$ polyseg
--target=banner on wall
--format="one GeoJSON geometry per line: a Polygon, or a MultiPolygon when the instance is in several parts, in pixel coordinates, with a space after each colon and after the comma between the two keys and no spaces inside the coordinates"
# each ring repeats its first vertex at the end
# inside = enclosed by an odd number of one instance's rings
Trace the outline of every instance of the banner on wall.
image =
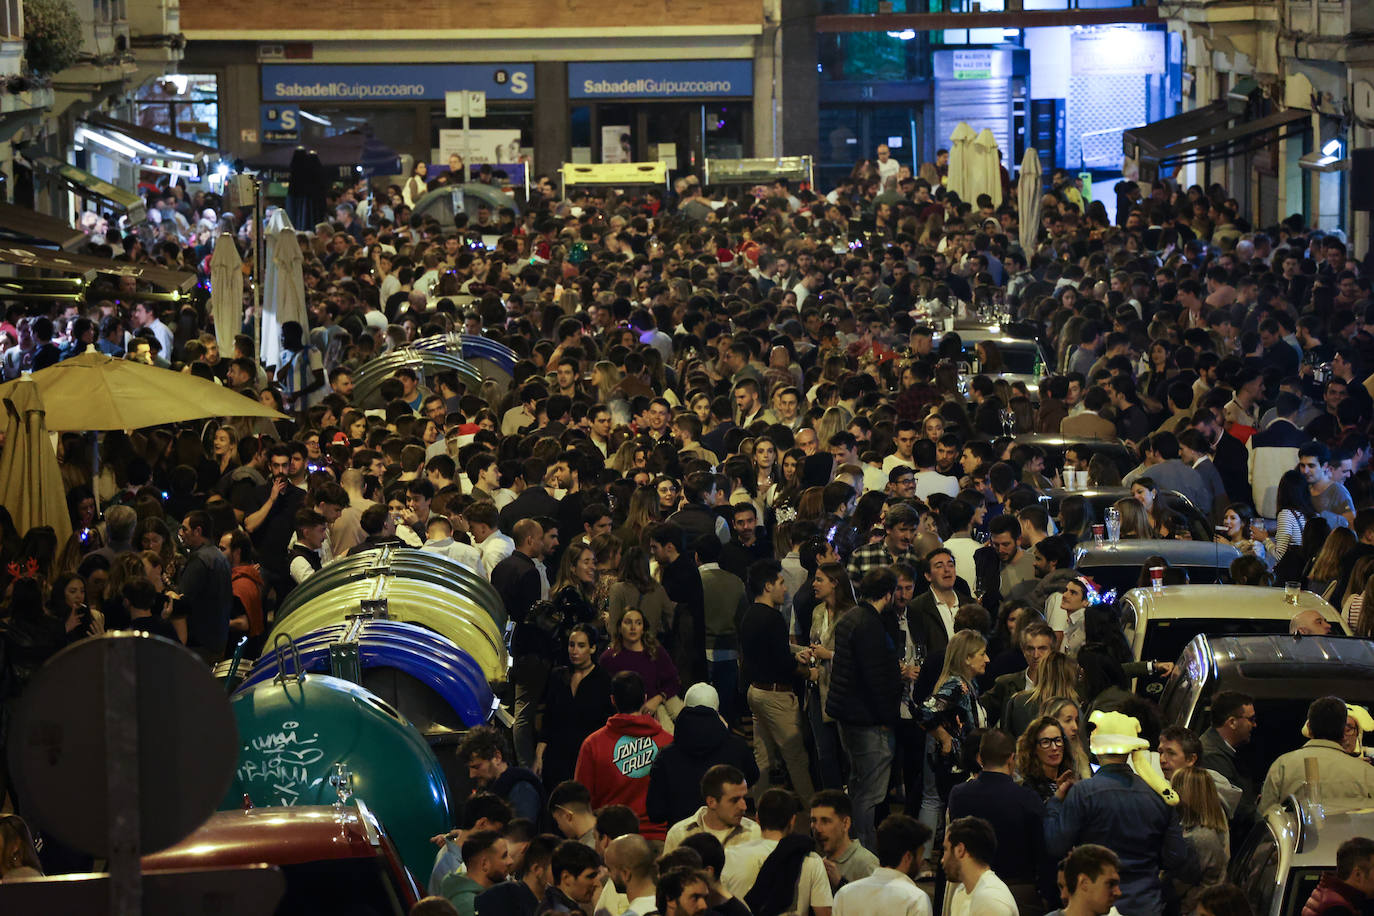
{"type": "Polygon", "coordinates": [[[621,98],[747,97],[753,94],[753,61],[744,60],[666,61],[610,61],[591,63],[573,63],[568,66],[569,97],[574,99],[621,98]]]}
{"type": "Polygon", "coordinates": [[[450,154],[455,153],[461,156],[467,165],[472,165],[525,162],[527,158],[521,150],[519,129],[472,129],[468,131],[469,140],[465,147],[462,129],[445,129],[439,131],[439,162],[446,163],[450,154]]]}
{"type": "Polygon", "coordinates": [[[1142,30],[1119,27],[1077,30],[1071,36],[1072,71],[1074,76],[1111,75],[1159,75],[1165,73],[1167,65],[1166,39],[1168,34],[1161,30],[1142,30]]]}
{"type": "Polygon", "coordinates": [[[633,161],[632,148],[630,140],[630,129],[628,125],[601,125],[601,134],[602,149],[601,158],[602,163],[625,163],[633,161]]]}
{"type": "Polygon", "coordinates": [[[467,90],[484,91],[489,100],[534,99],[533,64],[494,63],[490,64],[422,64],[402,65],[380,64],[286,64],[262,66],[262,101],[364,101],[443,100],[447,91],[467,90]]]}

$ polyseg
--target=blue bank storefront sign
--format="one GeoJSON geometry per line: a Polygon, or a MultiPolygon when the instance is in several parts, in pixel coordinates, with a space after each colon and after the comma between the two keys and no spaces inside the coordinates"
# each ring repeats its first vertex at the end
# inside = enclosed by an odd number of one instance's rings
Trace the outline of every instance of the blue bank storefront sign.
{"type": "Polygon", "coordinates": [[[480,90],[486,93],[489,100],[528,100],[534,98],[533,64],[489,64],[344,65],[324,64],[274,64],[262,66],[262,101],[390,101],[443,100],[447,91],[480,90]]]}
{"type": "Polygon", "coordinates": [[[751,60],[699,60],[695,61],[622,61],[568,64],[569,96],[573,99],[624,99],[730,97],[750,97],[753,93],[753,64],[751,60]]]}

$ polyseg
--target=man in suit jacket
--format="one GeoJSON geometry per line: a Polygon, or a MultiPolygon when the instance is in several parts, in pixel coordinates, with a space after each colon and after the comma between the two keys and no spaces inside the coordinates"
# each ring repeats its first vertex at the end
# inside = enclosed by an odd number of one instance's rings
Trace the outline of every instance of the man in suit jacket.
{"type": "Polygon", "coordinates": [[[1117,439],[1116,424],[1099,414],[1109,404],[1109,397],[1103,389],[1097,387],[1087,390],[1083,397],[1084,412],[1066,417],[1060,424],[1060,433],[1067,437],[1091,439],[1117,439]]]}
{"type": "Polygon", "coordinates": [[[1025,916],[1044,913],[1045,909],[1036,885],[1049,870],[1043,837],[1044,804],[1034,790],[1019,784],[1011,777],[1016,741],[1008,734],[996,728],[983,732],[977,755],[983,770],[974,780],[954,786],[949,795],[948,814],[950,821],[969,816],[985,819],[993,826],[997,839],[996,851],[988,864],[996,875],[1004,881],[1017,902],[1019,912],[1025,916]]]}
{"type": "Polygon", "coordinates": [[[949,640],[954,631],[954,618],[961,602],[969,599],[967,588],[958,577],[954,555],[949,549],[942,546],[928,553],[925,558],[927,568],[925,576],[930,588],[909,603],[906,612],[908,630],[913,640],[925,648],[925,657],[913,689],[913,700],[920,703],[934,691],[949,640]]]}
{"type": "Polygon", "coordinates": [[[978,698],[987,712],[989,725],[999,724],[1005,704],[1016,694],[1033,688],[1038,667],[1041,661],[1053,650],[1055,641],[1054,632],[1044,620],[1034,620],[1021,629],[1018,635],[1019,646],[1026,663],[1025,669],[1004,674],[996,678],[992,686],[978,698]]]}
{"type": "Polygon", "coordinates": [[[526,487],[514,500],[503,508],[500,513],[500,529],[511,533],[517,520],[543,516],[557,519],[560,514],[560,503],[544,486],[545,476],[548,470],[546,461],[533,457],[523,460],[521,473],[526,487]]]}

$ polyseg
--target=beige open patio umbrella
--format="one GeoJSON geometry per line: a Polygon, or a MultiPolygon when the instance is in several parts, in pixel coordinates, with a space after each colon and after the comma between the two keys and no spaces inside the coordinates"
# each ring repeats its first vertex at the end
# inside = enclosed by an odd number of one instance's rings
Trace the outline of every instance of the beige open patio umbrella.
{"type": "Polygon", "coordinates": [[[128,360],[115,359],[95,352],[87,352],[15,381],[0,385],[0,398],[8,399],[18,385],[33,384],[47,410],[47,429],[55,431],[78,431],[132,429],[213,417],[264,417],[283,420],[286,416],[249,397],[205,379],[128,360]]]}
{"type": "Polygon", "coordinates": [[[9,511],[18,531],[22,533],[35,526],[49,525],[56,531],[58,545],[65,544],[72,532],[61,473],[51,439],[45,424],[45,411],[38,385],[28,376],[4,386],[5,442],[0,457],[0,501],[9,511]]]}

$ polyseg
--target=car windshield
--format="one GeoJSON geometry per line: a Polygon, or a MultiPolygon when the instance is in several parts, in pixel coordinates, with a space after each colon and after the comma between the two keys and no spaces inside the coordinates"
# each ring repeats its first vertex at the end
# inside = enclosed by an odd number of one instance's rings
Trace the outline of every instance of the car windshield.
{"type": "MultiPolygon", "coordinates": [[[[1008,342],[999,340],[995,342],[1002,358],[1003,366],[1000,372],[1029,375],[1034,373],[1037,351],[1036,345],[1029,341],[1008,342]]],[[[976,351],[976,341],[966,341],[964,348],[964,361],[971,363],[979,357],[976,351]]]]}
{"type": "Polygon", "coordinates": [[[1176,661],[1189,642],[1198,634],[1221,635],[1258,635],[1287,633],[1289,619],[1241,618],[1189,618],[1156,618],[1148,621],[1141,656],[1142,660],[1167,661],[1176,661]]]}
{"type": "Polygon", "coordinates": [[[342,913],[359,916],[403,916],[405,910],[379,858],[349,858],[284,866],[287,887],[285,895],[275,912],[278,916],[335,916],[342,913]]]}
{"type": "Polygon", "coordinates": [[[1283,907],[1280,913],[1284,916],[1301,916],[1305,906],[1325,870],[1318,868],[1292,868],[1288,875],[1283,907]]]}

